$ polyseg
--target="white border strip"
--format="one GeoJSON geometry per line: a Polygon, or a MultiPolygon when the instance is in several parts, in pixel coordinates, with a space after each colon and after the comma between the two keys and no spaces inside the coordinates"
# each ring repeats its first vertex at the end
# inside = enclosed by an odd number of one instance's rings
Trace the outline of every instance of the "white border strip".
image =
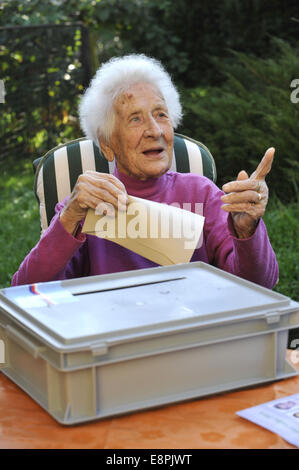
{"type": "Polygon", "coordinates": [[[38,175],[36,191],[37,195],[39,199],[39,209],[40,217],[41,229],[41,233],[42,233],[47,229],[48,225],[46,213],[45,202],[44,186],[43,179],[43,167],[41,167],[38,175]]]}
{"type": "Polygon", "coordinates": [[[108,161],[109,171],[110,174],[113,174],[115,167],[115,160],[114,158],[113,162],[108,161]]]}
{"type": "Polygon", "coordinates": [[[176,158],[174,149],[173,148],[173,153],[171,166],[169,170],[170,171],[176,172],[177,171],[176,158]]]}
{"type": "Polygon", "coordinates": [[[83,174],[85,171],[90,170],[94,171],[96,170],[95,163],[95,158],[93,144],[92,140],[84,140],[86,141],[81,141],[79,142],[81,155],[82,169],[83,174]]]}
{"type": "Polygon", "coordinates": [[[70,184],[69,169],[67,155],[67,150],[66,146],[59,149],[54,152],[54,161],[56,177],[57,190],[58,202],[60,202],[71,193],[70,184]]]}
{"type": "Polygon", "coordinates": [[[200,149],[197,144],[194,143],[185,139],[184,140],[184,141],[186,145],[189,158],[190,173],[193,173],[203,175],[203,172],[202,157],[200,149]]]}

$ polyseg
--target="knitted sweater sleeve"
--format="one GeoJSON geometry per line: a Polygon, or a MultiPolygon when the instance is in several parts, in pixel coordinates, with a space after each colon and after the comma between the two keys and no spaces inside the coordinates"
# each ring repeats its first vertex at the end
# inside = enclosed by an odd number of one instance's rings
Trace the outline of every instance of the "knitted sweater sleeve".
{"type": "Polygon", "coordinates": [[[59,219],[59,215],[64,203],[58,203],[55,209],[56,214],[53,218],[47,230],[44,232],[36,246],[32,249],[21,264],[18,270],[14,275],[12,281],[13,286],[18,285],[29,284],[37,282],[43,282],[78,277],[88,275],[88,257],[86,251],[86,236],[79,231],[75,238],[65,230],[59,219]]]}

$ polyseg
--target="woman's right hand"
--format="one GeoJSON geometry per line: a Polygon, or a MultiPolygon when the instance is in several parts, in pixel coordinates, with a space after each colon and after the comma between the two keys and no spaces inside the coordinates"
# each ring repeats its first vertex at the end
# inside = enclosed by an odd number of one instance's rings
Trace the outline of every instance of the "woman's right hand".
{"type": "Polygon", "coordinates": [[[86,215],[89,208],[95,209],[98,205],[108,203],[107,210],[109,214],[109,204],[113,205],[115,209],[125,211],[128,201],[127,193],[125,187],[121,181],[111,174],[103,173],[89,170],[79,176],[75,186],[65,206],[60,214],[60,220],[66,230],[73,235],[75,235],[79,223],[86,215]]]}

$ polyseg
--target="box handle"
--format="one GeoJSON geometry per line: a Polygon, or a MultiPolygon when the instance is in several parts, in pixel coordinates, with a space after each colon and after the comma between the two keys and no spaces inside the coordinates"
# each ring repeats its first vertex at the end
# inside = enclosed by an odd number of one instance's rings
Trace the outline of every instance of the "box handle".
{"type": "Polygon", "coordinates": [[[46,349],[45,347],[38,346],[35,344],[30,340],[21,335],[15,328],[9,325],[7,325],[5,329],[6,330],[6,334],[9,338],[10,337],[29,353],[36,359],[38,358],[40,352],[46,349]]]}
{"type": "Polygon", "coordinates": [[[97,356],[106,355],[108,352],[108,345],[105,343],[100,343],[96,344],[92,344],[90,347],[91,351],[93,356],[97,356]]]}
{"type": "Polygon", "coordinates": [[[272,313],[267,313],[265,316],[267,323],[267,324],[271,324],[278,323],[280,320],[280,314],[277,312],[270,312],[272,313]]]}

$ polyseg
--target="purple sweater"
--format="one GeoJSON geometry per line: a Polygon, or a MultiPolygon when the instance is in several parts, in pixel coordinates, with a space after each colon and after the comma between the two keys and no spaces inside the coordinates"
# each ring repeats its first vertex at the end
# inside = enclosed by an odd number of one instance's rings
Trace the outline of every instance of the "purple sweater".
{"type": "MultiPolygon", "coordinates": [[[[278,279],[278,267],[275,255],[271,246],[264,223],[260,220],[255,232],[249,239],[238,239],[234,231],[231,217],[221,209],[222,202],[220,198],[223,193],[209,179],[193,174],[184,174],[173,172],[168,172],[159,178],[141,181],[121,173],[116,169],[115,176],[123,182],[129,195],[164,203],[179,203],[182,208],[184,203],[191,203],[191,210],[195,212],[195,203],[202,203],[205,220],[202,245],[194,251],[191,261],[202,261],[246,279],[269,288],[273,287],[278,279]]],[[[133,252],[110,241],[93,236],[84,234],[79,230],[75,238],[65,230],[59,219],[59,213],[63,206],[63,202],[56,205],[56,214],[53,218],[50,225],[37,244],[26,257],[13,277],[12,285],[20,285],[92,275],[112,273],[157,266],[155,263],[133,252]]]]}

